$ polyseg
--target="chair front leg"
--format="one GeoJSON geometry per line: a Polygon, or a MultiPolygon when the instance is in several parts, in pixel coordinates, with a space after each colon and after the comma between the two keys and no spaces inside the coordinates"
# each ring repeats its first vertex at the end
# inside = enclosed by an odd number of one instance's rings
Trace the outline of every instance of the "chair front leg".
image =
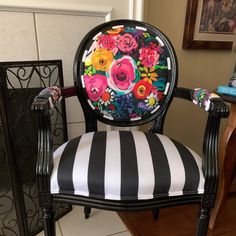
{"type": "Polygon", "coordinates": [[[56,236],[55,227],[54,212],[53,207],[44,207],[42,208],[43,214],[43,218],[44,230],[45,236],[56,236]]]}
{"type": "Polygon", "coordinates": [[[207,234],[208,227],[210,216],[210,212],[211,210],[214,206],[215,199],[215,195],[204,195],[202,201],[198,218],[198,222],[197,227],[196,236],[206,236],[207,234]]]}
{"type": "MultiPolygon", "coordinates": [[[[53,206],[53,201],[51,196],[49,192],[49,189],[48,191],[44,190],[38,191],[39,197],[39,204],[41,208],[42,212],[43,224],[45,236],[54,236],[56,235],[55,228],[54,209],[53,206]]],[[[38,182],[40,182],[39,179],[41,178],[38,178],[38,182]]],[[[41,182],[43,182],[42,179],[41,182]]],[[[40,188],[40,185],[39,186],[40,188]]],[[[44,187],[45,189],[45,186],[44,187]]]]}
{"type": "Polygon", "coordinates": [[[210,216],[210,209],[202,208],[201,209],[199,214],[198,221],[196,235],[197,236],[206,236],[207,234],[208,225],[210,216]]]}

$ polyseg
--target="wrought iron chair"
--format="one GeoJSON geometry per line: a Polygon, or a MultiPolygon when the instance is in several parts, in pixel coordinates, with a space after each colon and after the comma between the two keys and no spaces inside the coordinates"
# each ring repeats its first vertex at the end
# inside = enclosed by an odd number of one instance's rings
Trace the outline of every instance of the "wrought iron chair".
{"type": "Polygon", "coordinates": [[[90,31],[83,39],[76,53],[74,64],[74,87],[66,88],[53,87],[43,90],[34,100],[32,108],[39,113],[40,120],[37,172],[40,203],[44,216],[44,226],[46,236],[55,235],[53,202],[67,202],[84,206],[88,216],[90,208],[97,208],[116,211],[150,210],[182,204],[199,203],[200,209],[197,224],[196,235],[206,236],[210,210],[214,206],[218,177],[217,154],[218,135],[220,119],[228,115],[228,108],[217,95],[204,89],[195,89],[177,88],[177,59],[173,48],[169,40],[161,31],[150,25],[142,22],[130,20],[116,20],[99,25],[90,31]],[[163,125],[165,116],[173,96],[191,101],[206,110],[209,114],[204,137],[202,158],[189,148],[175,140],[163,135],[163,125]],[[85,117],[86,133],[65,143],[52,154],[52,146],[49,111],[62,98],[71,96],[78,96],[85,117]],[[110,125],[125,127],[138,126],[150,122],[152,126],[148,132],[135,131],[97,131],[97,120],[110,125]]]}

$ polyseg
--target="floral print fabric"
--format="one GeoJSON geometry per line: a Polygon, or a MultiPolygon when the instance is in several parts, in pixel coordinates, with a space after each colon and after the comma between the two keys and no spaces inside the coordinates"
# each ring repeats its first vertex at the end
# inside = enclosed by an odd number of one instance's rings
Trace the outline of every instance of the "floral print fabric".
{"type": "Polygon", "coordinates": [[[49,101],[49,104],[51,108],[55,106],[54,105],[62,99],[61,89],[57,86],[51,86],[53,87],[48,87],[42,90],[37,97],[37,98],[41,98],[46,99],[49,101]]]}
{"type": "Polygon", "coordinates": [[[159,42],[155,35],[144,28],[119,26],[116,26],[104,32],[100,32],[93,40],[88,50],[85,51],[84,60],[84,66],[82,78],[91,107],[102,115],[108,118],[118,120],[122,120],[141,119],[155,112],[159,107],[166,93],[166,86],[168,82],[168,66],[167,61],[168,53],[163,44],[159,42]]]}
{"type": "Polygon", "coordinates": [[[192,99],[193,103],[199,106],[205,110],[208,111],[210,108],[212,98],[213,99],[218,99],[220,98],[217,94],[213,93],[209,90],[200,88],[196,88],[195,90],[194,88],[192,95],[192,99]]]}

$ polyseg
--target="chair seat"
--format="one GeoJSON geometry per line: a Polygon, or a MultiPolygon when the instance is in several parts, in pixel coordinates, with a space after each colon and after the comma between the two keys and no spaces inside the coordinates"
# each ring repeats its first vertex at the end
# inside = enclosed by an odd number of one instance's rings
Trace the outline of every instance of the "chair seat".
{"type": "Polygon", "coordinates": [[[93,132],[84,134],[65,143],[54,152],[54,164],[51,179],[51,193],[56,194],[60,193],[74,195],[88,196],[99,199],[118,200],[127,200],[150,199],[167,196],[176,196],[190,194],[202,194],[204,191],[204,177],[202,171],[202,159],[192,150],[178,142],[164,135],[134,131],[110,131],[106,132],[93,132]]]}

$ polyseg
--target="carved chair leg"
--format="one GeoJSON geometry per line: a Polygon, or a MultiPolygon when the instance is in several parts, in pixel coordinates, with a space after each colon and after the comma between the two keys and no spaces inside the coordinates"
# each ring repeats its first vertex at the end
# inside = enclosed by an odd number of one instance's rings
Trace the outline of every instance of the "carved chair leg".
{"type": "Polygon", "coordinates": [[[44,207],[43,210],[43,218],[44,230],[45,236],[53,236],[57,235],[55,233],[55,227],[54,212],[52,207],[48,208],[44,207]]]}
{"type": "Polygon", "coordinates": [[[204,195],[202,201],[200,210],[198,218],[198,223],[197,227],[196,236],[206,236],[207,234],[208,226],[210,218],[210,212],[211,210],[214,206],[215,201],[216,197],[213,193],[213,195],[206,195],[208,194],[204,195]]]}
{"type": "Polygon", "coordinates": [[[197,227],[196,236],[206,236],[207,234],[208,227],[210,216],[210,208],[201,208],[200,211],[198,219],[198,223],[197,227]]]}
{"type": "Polygon", "coordinates": [[[84,208],[84,215],[86,219],[88,219],[90,215],[91,212],[91,208],[86,206],[84,208]]]}

